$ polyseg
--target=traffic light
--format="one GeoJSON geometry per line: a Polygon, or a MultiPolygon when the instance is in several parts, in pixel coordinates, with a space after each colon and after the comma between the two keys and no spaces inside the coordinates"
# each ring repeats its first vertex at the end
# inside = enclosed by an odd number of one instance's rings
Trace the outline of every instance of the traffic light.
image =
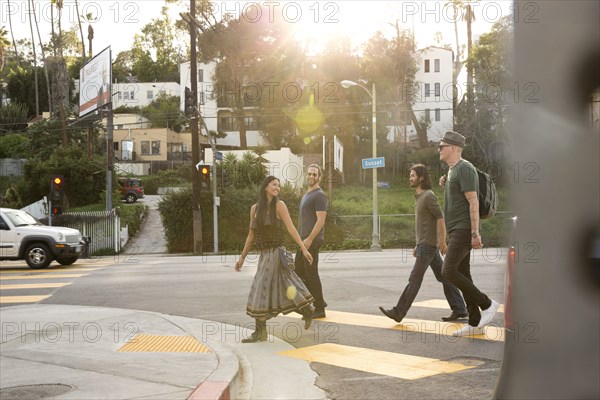
{"type": "Polygon", "coordinates": [[[186,117],[191,118],[194,114],[194,103],[193,94],[191,90],[187,87],[185,87],[184,104],[184,113],[186,117]]]}
{"type": "Polygon", "coordinates": [[[201,176],[201,180],[203,187],[209,188],[210,186],[210,168],[212,168],[208,165],[200,165],[199,169],[201,176]]]}
{"type": "Polygon", "coordinates": [[[61,215],[63,212],[63,210],[62,206],[53,206],[51,212],[52,210],[52,215],[55,216],[61,215]]]}
{"type": "Polygon", "coordinates": [[[64,179],[62,175],[52,175],[50,183],[50,189],[49,198],[52,203],[57,203],[62,201],[64,191],[63,187],[64,179]]]}

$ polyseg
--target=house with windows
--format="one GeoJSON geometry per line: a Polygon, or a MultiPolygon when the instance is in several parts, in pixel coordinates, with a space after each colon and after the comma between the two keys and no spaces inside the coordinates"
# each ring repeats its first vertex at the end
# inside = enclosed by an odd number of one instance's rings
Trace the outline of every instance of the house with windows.
{"type": "MultiPolygon", "coordinates": [[[[416,91],[416,96],[413,109],[419,121],[424,121],[428,124],[427,135],[429,141],[439,142],[446,131],[453,130],[454,113],[453,108],[453,67],[454,58],[452,49],[431,46],[417,51],[415,55],[418,69],[415,75],[416,91]]],[[[416,140],[416,130],[413,124],[407,127],[408,140],[416,140]]]]}
{"type": "MultiPolygon", "coordinates": [[[[199,63],[197,68],[198,88],[198,105],[200,113],[206,123],[208,130],[218,131],[226,133],[226,137],[217,139],[218,146],[240,147],[239,128],[239,119],[234,116],[234,110],[224,104],[219,104],[218,96],[221,102],[227,102],[228,96],[236,96],[240,94],[235,88],[217,87],[213,81],[217,65],[216,61],[207,64],[199,63]]],[[[250,101],[246,98],[245,117],[247,146],[254,147],[265,143],[259,133],[258,118],[250,101]]],[[[185,87],[191,88],[190,62],[180,63],[180,110],[184,112],[185,87]]]]}
{"type": "Polygon", "coordinates": [[[112,83],[112,89],[113,109],[123,106],[130,107],[144,107],[150,104],[160,95],[180,96],[180,85],[175,82],[131,82],[127,83],[112,83]]]}

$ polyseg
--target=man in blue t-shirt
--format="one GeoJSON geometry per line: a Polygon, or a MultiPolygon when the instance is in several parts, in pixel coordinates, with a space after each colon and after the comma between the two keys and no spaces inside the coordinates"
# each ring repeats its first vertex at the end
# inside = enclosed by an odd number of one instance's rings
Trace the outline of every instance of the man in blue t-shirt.
{"type": "Polygon", "coordinates": [[[299,233],[306,247],[313,257],[313,262],[311,265],[301,253],[296,253],[295,262],[296,273],[304,282],[308,289],[315,299],[314,304],[315,310],[313,314],[313,319],[326,317],[325,308],[327,305],[323,297],[322,286],[318,271],[319,249],[324,240],[324,228],[327,211],[327,202],[326,197],[319,185],[321,179],[322,173],[321,169],[318,164],[313,164],[308,167],[307,174],[308,189],[300,202],[299,217],[299,233]]]}

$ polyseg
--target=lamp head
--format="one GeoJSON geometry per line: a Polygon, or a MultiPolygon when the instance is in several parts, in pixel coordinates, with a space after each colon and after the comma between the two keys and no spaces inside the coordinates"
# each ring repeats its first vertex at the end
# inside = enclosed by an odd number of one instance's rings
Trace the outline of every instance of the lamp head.
{"type": "Polygon", "coordinates": [[[342,80],[340,83],[341,86],[345,88],[349,88],[350,87],[359,85],[355,82],[350,80],[342,80]]]}

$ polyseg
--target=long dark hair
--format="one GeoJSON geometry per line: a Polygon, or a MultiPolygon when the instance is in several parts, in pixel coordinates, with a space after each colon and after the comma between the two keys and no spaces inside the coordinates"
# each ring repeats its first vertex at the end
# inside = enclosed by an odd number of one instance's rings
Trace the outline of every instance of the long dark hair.
{"type": "Polygon", "coordinates": [[[269,184],[274,180],[280,180],[276,177],[271,175],[265,178],[260,185],[259,194],[256,211],[256,225],[258,230],[260,230],[266,225],[270,225],[274,223],[276,216],[276,205],[279,199],[276,195],[272,200],[270,204],[266,194],[266,189],[269,184]],[[267,210],[269,210],[269,217],[267,221],[267,210]]]}
{"type": "Polygon", "coordinates": [[[415,171],[415,173],[419,179],[422,178],[424,179],[421,182],[421,189],[426,190],[431,189],[432,185],[428,170],[426,166],[422,164],[416,164],[411,167],[411,171],[415,171]]]}

